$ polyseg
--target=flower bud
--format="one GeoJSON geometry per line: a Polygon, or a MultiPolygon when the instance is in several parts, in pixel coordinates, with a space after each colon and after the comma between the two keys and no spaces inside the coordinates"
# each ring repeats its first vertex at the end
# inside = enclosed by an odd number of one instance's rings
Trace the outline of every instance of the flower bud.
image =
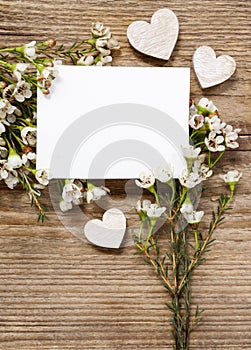
{"type": "Polygon", "coordinates": [[[50,93],[49,89],[42,89],[42,93],[45,95],[49,95],[50,93]]]}
{"type": "Polygon", "coordinates": [[[0,89],[5,89],[7,85],[8,84],[4,81],[0,81],[0,89]]]}
{"type": "Polygon", "coordinates": [[[1,137],[0,138],[0,146],[5,146],[6,144],[5,140],[1,137]]]}
{"type": "Polygon", "coordinates": [[[28,154],[29,152],[33,152],[33,149],[32,148],[28,146],[24,146],[22,150],[24,154],[28,154]]]}
{"type": "Polygon", "coordinates": [[[46,43],[47,47],[52,48],[56,45],[56,40],[54,39],[50,39],[46,41],[46,43]]]}
{"type": "Polygon", "coordinates": [[[49,80],[46,80],[45,83],[45,87],[46,89],[50,88],[52,84],[51,83],[49,80]]]}
{"type": "Polygon", "coordinates": [[[14,169],[19,168],[22,166],[22,160],[20,156],[11,148],[9,152],[8,161],[9,165],[14,169]]]}
{"type": "Polygon", "coordinates": [[[37,77],[37,81],[43,81],[44,77],[41,75],[37,77]]]}

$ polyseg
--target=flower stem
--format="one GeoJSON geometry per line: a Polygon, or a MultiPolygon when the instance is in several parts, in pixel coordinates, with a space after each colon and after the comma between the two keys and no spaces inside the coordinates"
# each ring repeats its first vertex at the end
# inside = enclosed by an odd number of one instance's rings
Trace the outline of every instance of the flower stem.
{"type": "Polygon", "coordinates": [[[195,252],[197,252],[199,248],[198,235],[197,229],[194,229],[193,232],[194,232],[195,244],[195,252]]]}
{"type": "Polygon", "coordinates": [[[218,162],[222,157],[225,152],[224,150],[222,153],[221,151],[221,153],[213,163],[211,163],[210,168],[213,168],[218,162]]]}
{"type": "Polygon", "coordinates": [[[224,212],[233,198],[233,191],[231,191],[230,196],[231,197],[224,197],[224,201],[220,201],[220,204],[218,208],[218,212],[217,215],[215,215],[210,227],[209,231],[200,249],[196,252],[195,256],[190,263],[185,274],[184,275],[179,285],[178,289],[178,293],[180,293],[185,285],[186,285],[188,276],[195,267],[196,266],[207,247],[214,231],[221,220],[224,212]]]}

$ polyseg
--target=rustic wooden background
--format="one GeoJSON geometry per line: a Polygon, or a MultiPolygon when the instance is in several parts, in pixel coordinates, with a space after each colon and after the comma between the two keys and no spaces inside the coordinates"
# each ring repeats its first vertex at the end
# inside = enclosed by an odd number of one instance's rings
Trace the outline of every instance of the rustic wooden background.
{"type": "MultiPolygon", "coordinates": [[[[198,269],[193,281],[194,289],[194,303],[198,302],[205,308],[204,321],[192,335],[191,349],[251,349],[251,224],[250,149],[251,134],[250,109],[251,105],[250,90],[251,67],[250,38],[251,0],[173,0],[165,1],[143,0],[139,1],[127,0],[74,0],[70,1],[62,0],[6,0],[0,2],[0,46],[19,45],[35,39],[40,40],[55,37],[59,42],[70,43],[88,34],[91,23],[98,20],[108,24],[121,44],[121,52],[116,54],[113,65],[134,66],[180,66],[191,67],[192,56],[196,47],[204,44],[212,46],[218,54],[230,54],[236,59],[238,70],[229,81],[219,86],[202,91],[192,70],[191,89],[193,98],[208,97],[219,107],[225,120],[242,129],[240,150],[228,152],[220,170],[234,167],[243,171],[243,179],[238,187],[233,210],[227,216],[225,223],[218,229],[213,250],[207,257],[207,263],[198,269]],[[180,33],[178,42],[169,62],[148,58],[133,50],[127,42],[126,27],[136,19],[148,20],[155,10],[166,6],[175,11],[180,23],[180,33]]],[[[58,349],[161,350],[172,348],[168,321],[169,314],[164,304],[167,295],[154,273],[143,261],[142,256],[134,256],[134,247],[115,252],[103,250],[85,244],[66,231],[54,213],[48,195],[47,204],[51,209],[49,221],[42,225],[37,225],[35,212],[30,208],[28,200],[21,189],[11,191],[0,185],[0,350],[58,349]]],[[[221,191],[218,179],[215,184],[212,180],[203,204],[209,212],[212,204],[210,198],[221,191]]],[[[123,187],[122,183],[113,194],[119,198],[123,187]]],[[[89,210],[99,210],[93,205],[89,210]]]]}

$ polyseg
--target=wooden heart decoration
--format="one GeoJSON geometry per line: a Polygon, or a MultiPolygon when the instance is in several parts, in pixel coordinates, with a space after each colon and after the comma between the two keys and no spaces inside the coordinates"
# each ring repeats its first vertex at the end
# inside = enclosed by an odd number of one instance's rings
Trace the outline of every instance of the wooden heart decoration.
{"type": "Polygon", "coordinates": [[[111,208],[104,213],[102,220],[95,219],[87,222],[84,228],[85,235],[89,242],[93,244],[101,247],[110,248],[119,248],[122,242],[126,229],[126,219],[122,211],[116,208],[111,208]]]}
{"type": "Polygon", "coordinates": [[[216,53],[211,47],[207,46],[200,46],[195,52],[193,56],[193,61],[194,69],[200,84],[202,88],[208,88],[219,84],[227,80],[232,76],[236,69],[236,62],[231,56],[227,55],[223,55],[216,58],[216,53]]]}
{"type": "Polygon", "coordinates": [[[166,8],[159,10],[153,14],[150,24],[144,21],[136,21],[132,23],[128,26],[127,32],[127,36],[130,43],[135,49],[147,55],[165,60],[169,59],[175,46],[178,37],[179,29],[179,25],[178,20],[174,12],[166,8]]]}

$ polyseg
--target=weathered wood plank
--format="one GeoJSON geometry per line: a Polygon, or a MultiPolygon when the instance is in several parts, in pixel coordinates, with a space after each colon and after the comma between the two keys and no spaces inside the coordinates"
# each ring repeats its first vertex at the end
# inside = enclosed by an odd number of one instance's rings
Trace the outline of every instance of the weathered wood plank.
{"type": "MultiPolygon", "coordinates": [[[[202,91],[192,69],[191,74],[191,95],[197,100],[204,95],[212,99],[219,108],[225,120],[242,129],[240,141],[240,151],[229,152],[216,173],[235,167],[243,171],[243,178],[237,189],[237,195],[233,203],[233,209],[216,233],[217,240],[207,258],[206,264],[198,269],[193,279],[194,289],[194,305],[199,304],[206,309],[203,322],[192,336],[191,349],[238,350],[251,348],[251,229],[251,201],[249,180],[251,159],[250,150],[251,125],[250,118],[251,103],[250,92],[251,72],[250,33],[250,3],[245,0],[189,0],[185,2],[180,0],[159,1],[147,0],[138,1],[86,0],[45,0],[38,2],[30,0],[0,0],[0,46],[23,44],[34,39],[43,40],[54,36],[59,42],[72,43],[75,39],[86,36],[93,21],[100,20],[109,25],[121,44],[121,52],[116,53],[113,64],[127,66],[181,66],[192,67],[191,60],[195,48],[203,44],[212,46],[218,54],[231,54],[237,61],[237,71],[229,81],[216,87],[202,91]],[[131,48],[126,37],[126,29],[129,23],[138,19],[148,20],[156,9],[167,6],[175,11],[180,23],[180,33],[177,45],[169,62],[145,57],[131,48]]],[[[167,296],[154,272],[144,263],[142,257],[133,255],[135,249],[131,247],[117,252],[99,249],[80,241],[65,230],[52,209],[49,194],[45,191],[45,202],[50,209],[50,221],[37,225],[36,218],[27,198],[20,188],[10,191],[0,184],[0,349],[7,350],[55,349],[118,350],[150,349],[154,350],[171,349],[171,338],[168,321],[169,313],[164,304],[167,296]]],[[[222,183],[216,175],[214,180],[210,180],[200,206],[209,214],[214,204],[213,200],[223,189],[222,183]]],[[[108,181],[106,185],[111,186],[114,198],[123,198],[125,181],[108,181]]],[[[94,217],[100,217],[103,213],[95,204],[85,208],[86,212],[94,217]]],[[[130,213],[130,219],[133,223],[137,218],[136,214],[130,213]]]]}

